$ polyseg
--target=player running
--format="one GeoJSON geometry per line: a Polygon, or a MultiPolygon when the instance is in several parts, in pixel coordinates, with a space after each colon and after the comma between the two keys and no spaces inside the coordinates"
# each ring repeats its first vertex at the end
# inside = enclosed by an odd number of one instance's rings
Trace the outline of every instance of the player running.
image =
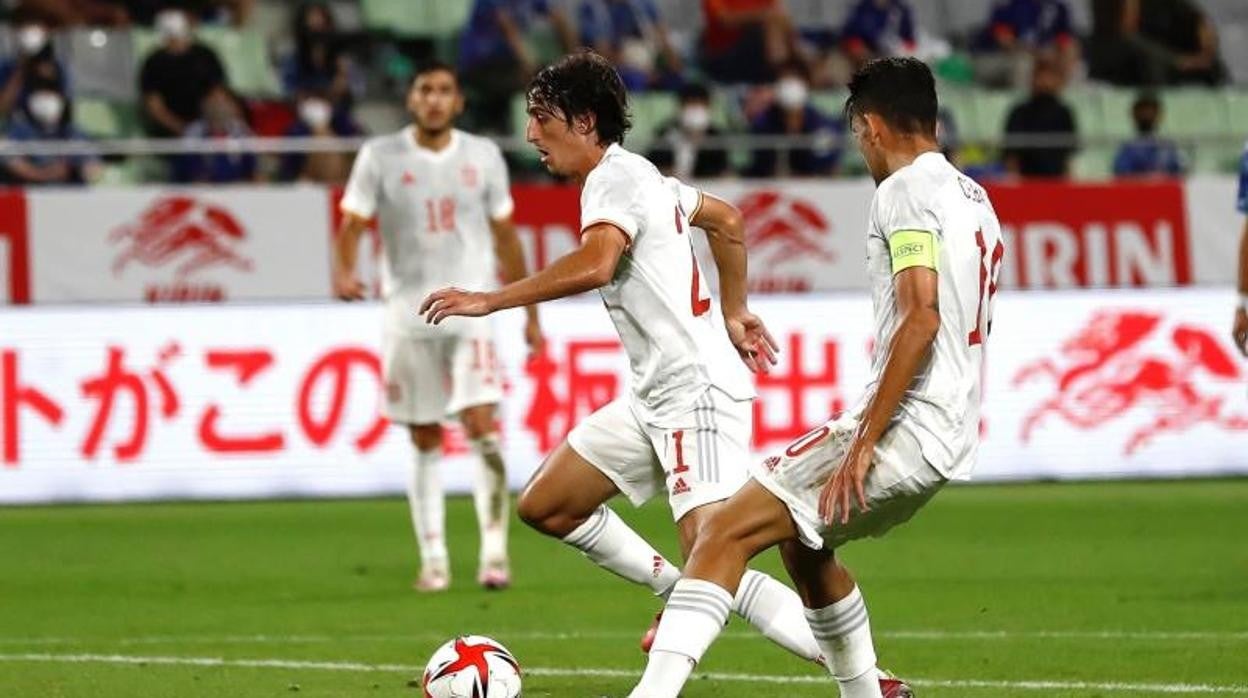
{"type": "MultiPolygon", "coordinates": [[[[337,296],[350,300],[363,298],[365,290],[355,273],[359,237],[376,212],[383,242],[382,291],[386,300],[383,328],[383,368],[386,384],[385,414],[392,422],[406,425],[416,451],[414,472],[406,490],[421,557],[421,571],[414,587],[421,591],[443,591],[450,586],[450,571],[444,533],[444,498],[438,466],[442,442],[441,421],[456,413],[479,460],[474,485],[474,500],[481,537],[478,582],[488,589],[503,589],[511,583],[507,551],[508,489],[495,423],[495,408],[502,395],[490,322],[461,318],[435,327],[426,324],[413,310],[427,293],[448,284],[483,290],[496,285],[495,258],[506,281],[527,276],[522,250],[511,219],[513,208],[506,167],[498,147],[491,141],[454,129],[453,124],[465,105],[456,74],[448,64],[430,63],[417,70],[407,98],[414,124],[398,132],[369,140],[358,154],[341,203],[344,218],[336,246],[334,283],[337,296]]],[[[531,351],[539,350],[542,339],[536,310],[530,305],[524,336],[531,351]]]]}
{"type": "MultiPolygon", "coordinates": [[[[621,492],[637,505],[666,489],[683,550],[688,551],[705,516],[746,481],[754,390],[747,367],[760,371],[774,361],[774,343],[760,320],[747,309],[744,234],[739,212],[729,204],[660,174],[650,162],[620,146],[629,125],[625,87],[609,62],[590,51],[568,56],[541,71],[529,86],[527,139],[537,148],[547,169],[581,182],[581,246],[528,278],[488,293],[447,289],[431,294],[419,308],[432,324],[457,316],[478,316],[598,289],[630,360],[633,394],[617,399],[582,421],[550,455],[519,498],[518,514],[531,526],[578,549],[601,566],[665,597],[681,574],[603,503],[621,492]],[[720,303],[707,292],[690,241],[690,226],[705,228],[720,277],[720,303]]],[[[789,587],[761,573],[746,570],[739,594],[725,603],[779,644],[805,659],[819,661],[819,650],[802,614],[800,598],[789,587]]]]}
{"type": "Polygon", "coordinates": [[[997,218],[983,189],[955,169],[941,154],[935,133],[937,102],[933,77],[923,62],[909,58],[889,58],[868,63],[852,78],[846,110],[857,144],[878,186],[872,202],[867,242],[867,262],[875,314],[874,380],[868,386],[863,401],[848,414],[819,427],[753,469],[752,480],[709,517],[663,615],[643,678],[631,694],[632,698],[675,698],[728,617],[724,608],[738,590],[746,564],[754,555],[777,544],[807,609],[806,614],[844,698],[874,698],[912,695],[908,686],[878,672],[866,606],[852,576],[838,561],[834,551],[849,541],[882,534],[913,516],[948,480],[968,478],[976,460],[984,344],[990,328],[998,268],[1004,251],[997,218]]]}

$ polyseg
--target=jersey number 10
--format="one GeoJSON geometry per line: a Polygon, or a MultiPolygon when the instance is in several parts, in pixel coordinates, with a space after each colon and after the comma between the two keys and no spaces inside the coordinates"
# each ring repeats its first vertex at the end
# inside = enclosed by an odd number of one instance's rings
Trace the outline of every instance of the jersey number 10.
{"type": "Polygon", "coordinates": [[[991,329],[991,307],[992,299],[997,290],[997,280],[1000,266],[1004,253],[1003,243],[998,239],[992,251],[990,258],[982,230],[976,231],[976,241],[980,251],[982,260],[979,266],[979,296],[976,308],[976,327],[969,333],[968,342],[970,346],[981,345],[991,329]],[[986,323],[988,332],[982,331],[986,323]]]}

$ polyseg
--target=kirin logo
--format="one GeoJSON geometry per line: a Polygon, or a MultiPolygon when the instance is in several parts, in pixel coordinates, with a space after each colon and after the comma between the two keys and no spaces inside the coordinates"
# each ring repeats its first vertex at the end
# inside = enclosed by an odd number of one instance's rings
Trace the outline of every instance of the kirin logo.
{"type": "Polygon", "coordinates": [[[119,276],[132,261],[151,267],[177,266],[174,271],[179,282],[201,270],[214,267],[229,267],[242,271],[251,271],[253,263],[237,251],[248,234],[242,224],[226,208],[204,203],[186,195],[172,195],[158,199],[139,215],[138,220],[114,229],[109,236],[110,243],[124,246],[113,262],[113,273],[119,276]]]}
{"type": "Polygon", "coordinates": [[[788,197],[778,192],[764,190],[751,193],[736,202],[745,220],[747,246],[753,255],[760,255],[766,264],[777,265],[799,259],[808,259],[830,262],[835,261],[835,255],[824,247],[824,240],[831,234],[832,226],[819,209],[807,201],[788,197]]]}

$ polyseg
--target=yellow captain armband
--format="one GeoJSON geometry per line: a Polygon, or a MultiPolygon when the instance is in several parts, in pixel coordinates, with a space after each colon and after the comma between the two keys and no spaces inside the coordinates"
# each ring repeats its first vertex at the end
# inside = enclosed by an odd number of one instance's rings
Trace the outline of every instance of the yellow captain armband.
{"type": "Polygon", "coordinates": [[[937,236],[930,231],[914,230],[900,230],[893,233],[888,241],[890,252],[892,271],[894,275],[908,268],[920,266],[937,271],[937,261],[939,254],[939,242],[937,236]]]}

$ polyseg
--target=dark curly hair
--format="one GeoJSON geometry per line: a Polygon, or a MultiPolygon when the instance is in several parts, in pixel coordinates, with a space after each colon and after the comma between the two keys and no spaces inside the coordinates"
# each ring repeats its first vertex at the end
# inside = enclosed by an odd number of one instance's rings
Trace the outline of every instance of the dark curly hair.
{"type": "Polygon", "coordinates": [[[526,94],[529,109],[542,109],[562,117],[570,127],[575,117],[591,114],[595,117],[596,131],[600,143],[622,143],[626,132],[631,128],[627,92],[619,75],[609,61],[593,51],[583,50],[564,57],[541,70],[532,80],[526,94]]]}
{"type": "Polygon", "coordinates": [[[893,128],[905,133],[935,137],[938,107],[934,78],[927,65],[913,57],[891,57],[870,61],[855,72],[849,84],[850,94],[843,110],[848,119],[874,112],[893,128]]]}

